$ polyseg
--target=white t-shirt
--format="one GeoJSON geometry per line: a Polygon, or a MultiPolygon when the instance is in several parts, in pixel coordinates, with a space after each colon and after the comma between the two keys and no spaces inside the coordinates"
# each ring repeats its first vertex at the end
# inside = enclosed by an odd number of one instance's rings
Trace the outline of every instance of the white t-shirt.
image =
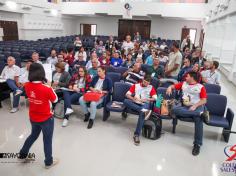
{"type": "Polygon", "coordinates": [[[97,90],[100,90],[101,91],[103,87],[103,83],[104,79],[101,79],[99,78],[95,86],[96,91],[97,90]]]}
{"type": "Polygon", "coordinates": [[[5,66],[1,74],[1,77],[4,79],[9,79],[14,80],[16,76],[20,76],[20,67],[19,67],[15,65],[11,66],[13,67],[5,66]]]}
{"type": "Polygon", "coordinates": [[[178,68],[174,71],[173,70],[170,74],[170,76],[178,76],[178,74],[180,70],[182,62],[182,55],[179,51],[175,53],[173,52],[172,51],[169,55],[168,70],[172,69],[175,65],[176,64],[178,64],[178,68]]]}
{"type": "Polygon", "coordinates": [[[122,47],[123,49],[127,51],[129,49],[133,49],[134,47],[134,43],[130,41],[129,43],[125,41],[124,40],[122,47]]]}
{"type": "Polygon", "coordinates": [[[84,78],[80,78],[77,82],[77,87],[80,89],[85,88],[85,82],[84,78]]]}
{"type": "Polygon", "coordinates": [[[55,65],[59,62],[58,61],[57,57],[51,58],[53,57],[48,57],[46,63],[50,64],[55,65]]]}
{"type": "Polygon", "coordinates": [[[212,70],[204,70],[206,71],[202,71],[201,74],[203,78],[207,79],[207,83],[212,84],[219,84],[220,77],[220,73],[216,71],[212,72],[210,71],[212,70]]]}
{"type": "Polygon", "coordinates": [[[28,75],[29,73],[27,69],[26,68],[22,68],[20,71],[19,81],[20,83],[24,83],[28,82],[28,75]]]}
{"type": "Polygon", "coordinates": [[[59,82],[61,75],[61,73],[55,73],[53,77],[53,81],[55,82],[59,82]]]}

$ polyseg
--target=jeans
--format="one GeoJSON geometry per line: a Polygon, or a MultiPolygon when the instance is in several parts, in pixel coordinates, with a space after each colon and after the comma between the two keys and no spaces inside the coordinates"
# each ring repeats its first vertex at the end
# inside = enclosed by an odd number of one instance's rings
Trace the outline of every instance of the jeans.
{"type": "Polygon", "coordinates": [[[6,81],[11,90],[15,91],[14,92],[15,94],[18,89],[19,91],[19,87],[16,86],[16,82],[14,80],[8,79],[6,81]]]}
{"type": "Polygon", "coordinates": [[[45,161],[45,165],[50,165],[53,163],[52,150],[52,140],[54,128],[54,120],[52,117],[47,120],[43,122],[32,122],[31,120],[31,124],[32,128],[31,133],[26,140],[21,150],[20,151],[20,155],[26,157],[28,154],[31,147],[35,141],[36,141],[39,136],[41,131],[42,131],[43,135],[44,150],[45,158],[44,163],[45,161]]]}
{"type": "MultiPolygon", "coordinates": [[[[17,87],[15,81],[10,79],[7,79],[6,81],[11,90],[15,91],[14,92],[14,96],[16,92],[18,90],[22,90],[23,92],[23,88],[21,88],[17,87]]],[[[22,95],[18,95],[13,97],[13,108],[17,108],[19,106],[20,96],[22,95]]]]}
{"type": "MultiPolygon", "coordinates": [[[[64,111],[65,113],[67,108],[71,108],[72,110],[72,108],[71,104],[78,104],[79,102],[79,98],[83,95],[80,93],[74,92],[63,90],[64,106],[64,111]]],[[[69,117],[65,115],[65,118],[67,118],[69,117]]]]}
{"type": "MultiPolygon", "coordinates": [[[[90,102],[90,119],[94,120],[96,115],[97,107],[99,105],[102,103],[103,103],[104,97],[103,97],[97,102],[94,101],[90,102]]],[[[87,103],[89,102],[84,101],[84,99],[82,95],[79,100],[79,102],[82,107],[82,109],[84,113],[85,114],[89,113],[87,103]]]]}
{"type": "Polygon", "coordinates": [[[22,96],[25,96],[24,88],[22,87],[23,88],[18,88],[23,91],[23,93],[16,96],[13,96],[13,108],[18,108],[20,100],[21,95],[22,96]]]}
{"type": "Polygon", "coordinates": [[[189,107],[178,105],[173,107],[172,112],[175,116],[180,116],[182,118],[193,118],[194,124],[195,124],[194,141],[193,143],[195,144],[202,145],[203,129],[203,121],[201,117],[200,116],[201,112],[205,111],[204,110],[204,106],[202,106],[198,107],[195,111],[191,111],[190,112],[189,107]]]}
{"type": "Polygon", "coordinates": [[[145,103],[142,105],[140,105],[136,103],[129,99],[125,99],[124,101],[124,105],[128,108],[136,111],[139,112],[139,118],[137,124],[136,129],[134,133],[135,135],[139,136],[141,134],[142,128],[144,124],[145,118],[145,113],[140,110],[145,109],[150,109],[150,105],[149,103],[145,103]]]}

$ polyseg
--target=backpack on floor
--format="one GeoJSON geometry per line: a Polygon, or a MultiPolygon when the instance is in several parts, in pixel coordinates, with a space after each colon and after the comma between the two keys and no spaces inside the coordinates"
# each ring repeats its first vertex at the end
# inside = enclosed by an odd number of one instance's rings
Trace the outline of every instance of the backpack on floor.
{"type": "Polygon", "coordinates": [[[59,100],[61,101],[57,102],[54,108],[54,117],[59,118],[64,118],[64,100],[59,100]]]}
{"type": "Polygon", "coordinates": [[[161,137],[162,125],[162,121],[161,119],[156,117],[152,115],[149,119],[145,121],[143,127],[142,131],[142,135],[146,138],[154,140],[159,139],[161,137]]]}

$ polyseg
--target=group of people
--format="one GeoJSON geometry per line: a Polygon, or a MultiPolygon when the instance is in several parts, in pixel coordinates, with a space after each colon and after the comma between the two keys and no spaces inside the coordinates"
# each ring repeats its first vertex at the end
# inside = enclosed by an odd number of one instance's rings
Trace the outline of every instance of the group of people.
{"type": "Polygon", "coordinates": [[[51,167],[53,163],[51,141],[52,143],[53,123],[53,115],[50,103],[56,103],[58,98],[64,100],[64,119],[62,125],[65,128],[68,124],[70,115],[74,112],[71,104],[79,104],[84,114],[84,122],[88,122],[87,128],[90,129],[93,127],[97,109],[98,106],[103,103],[105,95],[111,95],[113,82],[106,74],[106,67],[126,67],[127,71],[122,75],[124,82],[131,85],[130,89],[126,94],[124,105],[129,108],[139,112],[139,117],[133,139],[135,145],[139,145],[140,141],[139,137],[145,120],[149,118],[152,113],[150,102],[154,102],[157,98],[158,91],[150,83],[153,78],[160,80],[169,79],[179,81],[179,83],[172,85],[167,88],[167,94],[171,94],[173,90],[182,90],[182,99],[188,98],[188,104],[176,105],[173,109],[173,116],[193,117],[195,124],[194,147],[193,145],[192,155],[198,155],[202,144],[203,128],[203,120],[209,116],[205,107],[207,99],[206,89],[202,83],[219,84],[220,75],[217,71],[219,64],[217,61],[207,61],[203,56],[200,48],[190,49],[188,45],[184,46],[184,50],[180,50],[179,44],[175,41],[169,49],[164,43],[159,47],[156,42],[142,42],[138,35],[133,42],[131,36],[127,35],[125,40],[120,46],[117,41],[113,41],[112,35],[104,45],[102,41],[95,40],[95,45],[93,50],[88,54],[85,50],[79,37],[77,37],[74,43],[75,47],[67,50],[61,50],[58,54],[55,49],[51,49],[51,55],[46,60],[46,64],[51,64],[52,74],[52,81],[50,82],[46,79],[42,61],[40,61],[38,53],[34,52],[23,68],[16,67],[14,57],[8,56],[7,63],[1,74],[1,78],[6,81],[0,83],[0,100],[2,100],[2,93],[7,90],[13,91],[13,106],[10,112],[15,114],[19,109],[19,104],[20,96],[25,95],[29,101],[29,113],[32,126],[32,132],[25,142],[20,152],[20,158],[25,159],[31,146],[42,130],[44,137],[45,163],[46,167],[51,167]],[[84,94],[89,91],[92,92],[98,92],[104,95],[97,101],[93,101],[89,102],[89,108],[84,98],[84,94]],[[149,65],[147,70],[142,69],[142,64],[149,65]]]}

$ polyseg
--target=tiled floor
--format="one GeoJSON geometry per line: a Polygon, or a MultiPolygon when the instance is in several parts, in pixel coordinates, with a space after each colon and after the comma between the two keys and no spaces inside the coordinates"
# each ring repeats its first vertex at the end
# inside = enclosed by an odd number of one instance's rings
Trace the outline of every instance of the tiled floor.
{"type": "MultiPolygon", "coordinates": [[[[55,118],[55,127],[53,147],[53,152],[54,156],[60,159],[60,163],[49,170],[44,170],[43,165],[44,155],[43,151],[42,134],[30,150],[36,154],[36,161],[28,164],[18,163],[16,159],[0,159],[0,175],[19,176],[54,176],[78,175],[83,176],[167,176],[175,175],[182,176],[205,176],[236,175],[232,173],[228,174],[221,172],[220,168],[226,159],[224,152],[224,148],[228,145],[236,144],[236,135],[232,134],[228,144],[223,141],[221,137],[221,133],[222,129],[211,127],[204,125],[204,143],[199,156],[195,157],[191,155],[194,128],[192,123],[181,122],[178,124],[176,134],[171,133],[171,121],[163,121],[163,129],[166,133],[158,140],[154,141],[146,139],[142,137],[140,146],[133,145],[132,136],[137,120],[136,116],[131,116],[124,122],[118,113],[113,113],[111,118],[107,122],[103,122],[101,118],[101,111],[99,111],[96,119],[95,126],[90,130],[86,129],[87,124],[84,123],[80,107],[76,107],[78,111],[71,117],[68,128],[61,128],[61,120],[55,118]]],[[[11,153],[18,152],[23,143],[30,131],[27,108],[23,105],[18,113],[12,114],[8,113],[9,102],[5,101],[4,108],[0,109],[0,153],[9,152],[11,153]]],[[[232,86],[229,82],[222,80],[222,94],[227,95],[228,99],[228,104],[236,113],[236,88],[232,86]]],[[[236,131],[236,121],[232,127],[236,131]]]]}

